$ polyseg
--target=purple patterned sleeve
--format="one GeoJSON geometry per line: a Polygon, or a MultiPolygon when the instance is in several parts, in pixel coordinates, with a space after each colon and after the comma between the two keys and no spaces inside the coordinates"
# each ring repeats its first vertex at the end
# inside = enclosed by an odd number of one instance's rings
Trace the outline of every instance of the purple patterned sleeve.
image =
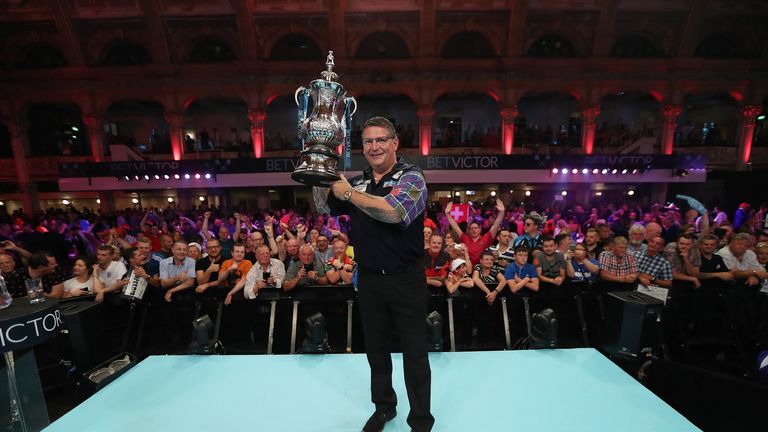
{"type": "Polygon", "coordinates": [[[426,209],[427,191],[425,179],[421,173],[417,171],[410,171],[402,176],[399,181],[385,198],[386,202],[390,204],[401,216],[405,226],[409,226],[416,217],[426,209]]]}

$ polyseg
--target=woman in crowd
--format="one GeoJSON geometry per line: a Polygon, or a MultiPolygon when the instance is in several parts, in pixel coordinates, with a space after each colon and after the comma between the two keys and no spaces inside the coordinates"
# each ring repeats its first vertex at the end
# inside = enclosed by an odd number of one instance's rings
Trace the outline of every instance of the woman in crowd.
{"type": "Polygon", "coordinates": [[[62,298],[78,297],[84,295],[95,294],[103,290],[103,284],[98,278],[94,276],[94,262],[88,258],[82,257],[76,258],[72,268],[73,277],[63,282],[63,291],[62,298]]]}

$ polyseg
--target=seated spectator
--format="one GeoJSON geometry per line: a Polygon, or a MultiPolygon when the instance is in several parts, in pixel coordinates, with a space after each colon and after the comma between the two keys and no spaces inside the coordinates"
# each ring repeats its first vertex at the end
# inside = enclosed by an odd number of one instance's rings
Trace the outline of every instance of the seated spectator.
{"type": "Polygon", "coordinates": [[[355,263],[346,253],[348,244],[342,237],[336,237],[333,241],[332,252],[333,250],[333,257],[326,263],[328,270],[326,274],[329,284],[351,284],[355,267],[355,263]]]}
{"type": "Polygon", "coordinates": [[[758,263],[755,252],[749,250],[751,239],[750,235],[745,233],[738,233],[732,237],[727,246],[717,251],[717,255],[722,257],[726,265],[731,271],[736,279],[745,280],[748,286],[755,286],[760,283],[760,279],[764,279],[768,278],[768,274],[764,268],[758,263]]]}
{"type": "Polygon", "coordinates": [[[224,259],[221,255],[221,247],[218,239],[211,238],[206,244],[208,255],[197,261],[195,265],[195,275],[197,286],[195,290],[198,293],[204,293],[208,288],[223,286],[223,283],[219,281],[219,275],[224,259]]]}
{"type": "Polygon", "coordinates": [[[109,245],[102,245],[97,248],[96,257],[97,266],[94,269],[96,277],[100,280],[103,286],[103,290],[97,293],[96,301],[100,302],[104,299],[104,295],[108,293],[120,291],[127,284],[127,280],[121,279],[127,270],[125,265],[120,261],[114,261],[115,253],[113,248],[109,245]]]}
{"type": "Polygon", "coordinates": [[[518,247],[524,247],[529,250],[539,249],[541,246],[541,236],[539,230],[541,223],[540,218],[536,215],[529,214],[524,218],[523,229],[523,234],[516,238],[513,243],[513,246],[517,252],[518,247]]]}
{"type": "Polygon", "coordinates": [[[320,261],[324,263],[328,263],[333,256],[333,250],[329,246],[329,238],[323,234],[319,234],[316,240],[315,253],[317,257],[320,261]]]}
{"type": "Polygon", "coordinates": [[[566,232],[567,233],[562,233],[555,236],[554,240],[556,245],[556,249],[561,255],[565,257],[567,253],[571,250],[572,240],[570,233],[566,232]]]}
{"type": "Polygon", "coordinates": [[[228,293],[224,303],[227,305],[231,304],[233,297],[240,289],[244,289],[244,297],[247,299],[255,299],[259,290],[271,286],[280,289],[286,277],[286,273],[283,263],[278,259],[271,257],[270,247],[264,244],[256,247],[256,262],[247,273],[245,278],[240,280],[228,293]]]}
{"type": "MultiPolygon", "coordinates": [[[[580,243],[576,243],[572,252],[568,251],[566,255],[566,274],[572,281],[581,283],[586,282],[592,282],[597,280],[600,273],[600,269],[598,261],[587,257],[586,245],[580,243]]],[[[613,252],[615,254],[615,247],[613,252]]]]}
{"type": "Polygon", "coordinates": [[[504,269],[494,263],[494,254],[489,250],[485,250],[480,257],[480,263],[473,268],[472,279],[475,287],[476,287],[485,293],[485,299],[489,305],[493,304],[498,294],[503,290],[506,285],[506,280],[503,275],[504,269]]]}
{"type": "Polygon", "coordinates": [[[317,257],[314,253],[314,248],[309,244],[303,244],[299,251],[299,261],[294,261],[290,266],[286,272],[286,279],[283,285],[283,289],[288,292],[298,286],[313,285],[324,285],[328,283],[325,273],[325,265],[317,257]]]}
{"type": "Polygon", "coordinates": [[[662,253],[664,248],[664,239],[660,236],[652,238],[648,243],[648,247],[645,253],[637,257],[638,282],[644,286],[655,285],[667,288],[672,288],[672,269],[669,263],[662,253]]]}
{"type": "Polygon", "coordinates": [[[188,245],[188,249],[187,253],[188,257],[189,257],[196,261],[202,258],[202,247],[199,243],[195,242],[190,242],[188,245]]]}
{"type": "Polygon", "coordinates": [[[458,258],[452,261],[451,266],[451,270],[446,278],[445,283],[446,288],[449,294],[454,294],[461,287],[468,288],[472,288],[474,284],[467,271],[467,264],[465,260],[458,258]]]}
{"type": "Polygon", "coordinates": [[[83,257],[76,258],[72,269],[73,277],[64,281],[62,298],[78,297],[79,296],[93,294],[103,291],[103,286],[100,280],[94,276],[94,263],[83,257]]]}
{"type": "Polygon", "coordinates": [[[598,231],[594,228],[590,228],[586,230],[584,241],[583,243],[587,246],[587,256],[591,259],[599,259],[603,249],[602,245],[599,240],[599,236],[598,231]]]}
{"type": "MultiPolygon", "coordinates": [[[[63,283],[67,278],[62,271],[58,270],[58,264],[55,257],[48,252],[44,251],[40,251],[32,254],[27,261],[28,265],[20,268],[19,273],[22,281],[29,279],[36,278],[41,279],[46,298],[47,297],[60,298],[63,292],[63,283]]],[[[26,295],[26,286],[24,289],[26,295]]]]}
{"type": "Polygon", "coordinates": [[[131,276],[134,275],[143,279],[150,283],[152,278],[144,268],[144,254],[136,247],[127,248],[123,253],[123,257],[128,264],[126,273],[121,277],[124,281],[129,282],[131,276]]]}
{"type": "Polygon", "coordinates": [[[136,246],[143,256],[142,267],[150,277],[149,284],[153,287],[158,288],[160,287],[159,272],[159,261],[152,259],[151,244],[148,239],[142,239],[137,241],[136,246]]]}
{"type": "Polygon", "coordinates": [[[638,276],[638,270],[634,256],[627,253],[627,242],[626,238],[619,236],[614,239],[614,247],[613,251],[606,251],[600,255],[599,259],[600,277],[601,280],[614,283],[631,284],[635,282],[638,276]]]}
{"type": "Polygon", "coordinates": [[[699,277],[702,280],[707,280],[716,279],[722,282],[726,283],[734,280],[734,276],[727,266],[721,255],[715,254],[715,250],[719,243],[719,239],[714,235],[704,235],[699,243],[699,248],[701,255],[701,263],[699,277]]]}
{"type": "Polygon", "coordinates": [[[173,252],[173,256],[165,259],[160,262],[160,277],[161,287],[166,290],[164,297],[166,302],[171,302],[174,294],[189,289],[193,287],[195,282],[195,261],[187,256],[187,243],[182,241],[174,243],[172,248],[173,252]]]}
{"type": "Polygon", "coordinates": [[[223,262],[221,266],[217,280],[219,284],[233,289],[244,277],[250,271],[252,264],[250,261],[245,259],[245,246],[241,243],[235,243],[232,248],[232,258],[223,262]]]}
{"type": "Polygon", "coordinates": [[[9,293],[14,297],[23,297],[27,295],[24,281],[17,267],[17,263],[13,256],[6,253],[0,253],[0,271],[6,283],[9,293]]]}
{"type": "Polygon", "coordinates": [[[700,273],[701,259],[700,251],[694,247],[694,243],[692,235],[688,234],[681,234],[675,243],[671,243],[666,246],[664,252],[664,256],[669,262],[672,269],[673,280],[678,280],[692,283],[694,288],[698,288],[702,285],[698,278],[700,273]]]}
{"type": "Polygon", "coordinates": [[[537,270],[533,265],[528,263],[528,249],[524,246],[519,246],[515,248],[515,260],[508,265],[505,270],[504,276],[507,281],[507,285],[512,293],[520,292],[524,288],[531,291],[537,292],[539,289],[539,282],[537,270]]]}
{"type": "Polygon", "coordinates": [[[533,252],[534,259],[533,264],[536,268],[538,277],[540,282],[548,283],[557,286],[561,286],[565,279],[565,261],[563,255],[557,252],[555,242],[551,236],[546,235],[542,237],[542,250],[533,252]]]}
{"type": "Polygon", "coordinates": [[[451,259],[448,253],[442,248],[443,240],[439,234],[433,234],[430,238],[429,246],[424,256],[424,264],[427,286],[439,287],[443,286],[449,270],[451,259]]]}

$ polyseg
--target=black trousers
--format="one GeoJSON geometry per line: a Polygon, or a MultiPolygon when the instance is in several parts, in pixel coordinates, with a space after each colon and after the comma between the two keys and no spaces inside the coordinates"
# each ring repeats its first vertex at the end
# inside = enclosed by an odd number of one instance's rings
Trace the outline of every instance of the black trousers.
{"type": "Polygon", "coordinates": [[[410,412],[407,420],[413,431],[430,431],[434,423],[434,417],[430,414],[431,378],[426,339],[427,292],[423,268],[404,273],[385,275],[368,271],[360,267],[358,277],[358,296],[365,339],[366,352],[371,371],[371,395],[377,411],[390,411],[397,405],[397,398],[392,385],[392,365],[389,342],[391,325],[396,330],[400,340],[403,356],[405,382],[410,405],[410,412]]]}

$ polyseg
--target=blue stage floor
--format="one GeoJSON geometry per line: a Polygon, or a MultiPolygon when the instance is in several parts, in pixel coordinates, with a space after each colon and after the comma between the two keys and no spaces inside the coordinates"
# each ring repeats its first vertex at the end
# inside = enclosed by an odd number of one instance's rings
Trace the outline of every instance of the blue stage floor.
{"type": "MultiPolygon", "coordinates": [[[[359,431],[373,410],[369,397],[369,371],[365,355],[332,355],[186,356],[161,356],[149,357],[95,395],[46,428],[47,432],[118,431],[144,432],[165,431],[191,432],[268,431],[359,431]]],[[[432,372],[432,411],[436,418],[435,431],[614,431],[626,432],[697,431],[695,426],[592,348],[563,350],[430,353],[432,372]]],[[[393,355],[395,388],[399,397],[398,416],[387,425],[386,431],[407,431],[408,403],[403,381],[401,355],[393,355]]]]}

